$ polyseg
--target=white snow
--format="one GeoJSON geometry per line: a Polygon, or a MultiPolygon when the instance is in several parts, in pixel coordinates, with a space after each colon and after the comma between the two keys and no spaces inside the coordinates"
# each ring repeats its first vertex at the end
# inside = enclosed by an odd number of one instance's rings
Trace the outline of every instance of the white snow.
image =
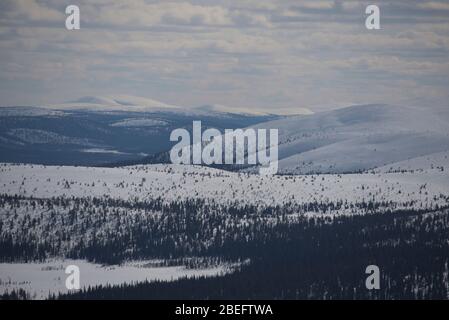
{"type": "Polygon", "coordinates": [[[208,105],[204,105],[199,107],[195,107],[194,110],[197,110],[207,112],[227,113],[234,114],[242,114],[250,116],[262,116],[271,114],[282,115],[290,115],[310,114],[314,113],[309,109],[300,107],[300,108],[289,109],[283,108],[278,108],[273,112],[266,112],[262,109],[254,108],[250,108],[232,107],[219,104],[212,104],[208,105]]]}
{"type": "MultiPolygon", "coordinates": [[[[216,116],[225,116],[228,114],[237,114],[249,116],[260,116],[270,114],[254,109],[224,106],[219,104],[211,105],[206,105],[198,107],[193,107],[177,106],[165,103],[155,100],[147,98],[124,95],[111,95],[109,96],[89,96],[65,103],[48,105],[46,108],[58,110],[83,110],[105,112],[117,111],[128,112],[166,112],[194,116],[208,115],[212,114],[216,116]]],[[[308,114],[312,112],[305,108],[297,108],[296,114],[308,114]]]]}
{"type": "Polygon", "coordinates": [[[225,265],[206,269],[188,269],[182,266],[159,267],[151,266],[151,261],[133,261],[125,263],[122,265],[110,265],[106,266],[98,264],[90,263],[84,260],[58,260],[56,259],[41,263],[0,263],[0,295],[6,292],[10,292],[14,289],[22,288],[30,295],[32,299],[44,299],[48,298],[49,294],[65,293],[69,292],[65,285],[66,277],[65,270],[68,265],[75,265],[79,267],[80,273],[80,284],[81,288],[90,286],[105,285],[116,285],[126,283],[133,283],[158,280],[163,281],[172,281],[182,277],[212,276],[223,274],[229,271],[225,265]]]}
{"type": "Polygon", "coordinates": [[[131,118],[129,119],[125,119],[121,121],[113,123],[109,126],[118,127],[149,127],[160,126],[164,126],[168,124],[166,121],[158,119],[138,118],[131,118]]]}
{"type": "Polygon", "coordinates": [[[374,168],[405,160],[430,154],[449,150],[449,109],[429,109],[413,107],[404,107],[385,105],[366,105],[349,107],[331,111],[293,117],[257,124],[254,128],[279,129],[279,167],[281,173],[333,173],[356,172],[374,168]]]}
{"type": "Polygon", "coordinates": [[[442,172],[449,169],[449,151],[444,151],[446,152],[441,152],[430,154],[423,156],[405,160],[387,165],[376,169],[375,172],[394,172],[407,171],[411,172],[420,171],[429,171],[442,172]]]}
{"type": "Polygon", "coordinates": [[[141,112],[148,112],[180,109],[180,107],[167,104],[154,100],[146,98],[123,95],[112,95],[110,96],[91,96],[83,97],[74,101],[65,103],[45,106],[51,109],[64,110],[81,110],[104,111],[118,111],[141,112]]]}
{"type": "Polygon", "coordinates": [[[117,150],[98,148],[90,148],[88,149],[84,149],[80,150],[81,152],[88,153],[94,153],[111,154],[118,154],[123,155],[130,154],[128,153],[121,152],[117,150]]]}
{"type": "Polygon", "coordinates": [[[115,168],[107,168],[2,164],[0,168],[0,192],[12,195],[16,194],[41,198],[50,198],[55,196],[76,197],[99,197],[141,200],[160,197],[167,201],[191,198],[209,199],[219,203],[228,204],[232,203],[262,205],[281,205],[289,202],[302,203],[318,202],[327,203],[340,201],[350,203],[373,202],[390,202],[396,208],[429,208],[446,204],[449,196],[449,171],[425,170],[418,172],[410,172],[347,174],[298,175],[286,176],[263,176],[229,172],[205,167],[170,165],[144,165],[115,168]]]}

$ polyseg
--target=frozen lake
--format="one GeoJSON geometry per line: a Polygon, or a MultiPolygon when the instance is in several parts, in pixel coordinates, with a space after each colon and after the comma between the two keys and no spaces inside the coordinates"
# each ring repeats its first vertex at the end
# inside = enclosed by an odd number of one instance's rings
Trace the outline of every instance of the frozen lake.
{"type": "Polygon", "coordinates": [[[181,277],[212,276],[226,273],[228,270],[225,266],[221,266],[205,269],[188,269],[182,266],[156,267],[149,261],[135,261],[127,262],[121,265],[103,265],[91,263],[84,260],[74,260],[66,259],[64,260],[52,260],[42,263],[0,263],[0,294],[21,288],[28,292],[32,299],[46,299],[50,293],[66,293],[69,291],[65,285],[66,278],[65,269],[68,265],[75,265],[79,267],[80,271],[80,287],[84,287],[109,284],[115,285],[126,283],[160,280],[163,281],[172,281],[181,277]]]}

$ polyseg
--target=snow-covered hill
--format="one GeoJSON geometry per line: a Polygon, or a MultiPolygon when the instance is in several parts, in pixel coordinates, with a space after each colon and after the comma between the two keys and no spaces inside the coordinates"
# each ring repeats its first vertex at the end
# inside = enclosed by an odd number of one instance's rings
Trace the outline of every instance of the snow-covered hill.
{"type": "Polygon", "coordinates": [[[431,171],[444,173],[443,172],[449,169],[449,151],[445,151],[431,154],[402,161],[390,164],[376,169],[375,172],[389,172],[387,173],[396,172],[427,172],[431,171]]]}
{"type": "Polygon", "coordinates": [[[339,202],[348,204],[331,213],[356,213],[358,208],[350,206],[362,203],[384,203],[387,209],[409,208],[428,209],[440,205],[446,205],[449,198],[449,170],[444,171],[427,169],[419,172],[411,172],[348,174],[340,174],[277,176],[262,176],[230,172],[203,167],[170,165],[146,165],[111,168],[26,165],[18,165],[2,164],[0,168],[0,194],[21,195],[29,197],[48,198],[60,196],[67,197],[93,197],[143,201],[151,199],[161,198],[168,202],[189,199],[204,199],[227,205],[235,204],[242,205],[280,206],[290,203],[304,204],[311,203],[334,204],[339,202]]]}
{"type": "Polygon", "coordinates": [[[262,116],[270,114],[281,115],[304,115],[313,114],[313,112],[307,108],[303,108],[285,109],[279,108],[272,112],[267,112],[256,110],[256,109],[231,107],[223,105],[217,104],[210,105],[204,105],[193,109],[197,111],[219,113],[244,114],[250,116],[262,116]]]}
{"type": "MultiPolygon", "coordinates": [[[[218,104],[203,105],[196,107],[177,106],[165,103],[155,100],[147,98],[125,95],[109,95],[107,96],[88,96],[64,103],[58,104],[46,105],[45,108],[60,110],[78,110],[104,112],[118,111],[123,112],[145,112],[152,113],[157,112],[172,113],[186,115],[198,116],[213,115],[215,116],[228,114],[250,116],[266,116],[274,114],[253,109],[245,109],[237,107],[226,106],[218,104]]],[[[305,108],[298,108],[293,114],[309,114],[312,112],[305,108]]],[[[284,114],[281,109],[278,114],[284,114]]]]}
{"type": "Polygon", "coordinates": [[[327,173],[358,172],[417,157],[449,150],[449,109],[428,109],[412,107],[403,107],[387,105],[359,105],[331,111],[285,118],[255,125],[254,128],[279,128],[279,167],[281,173],[327,173]]]}
{"type": "Polygon", "coordinates": [[[58,110],[77,110],[100,111],[113,111],[136,112],[182,112],[185,110],[180,107],[167,104],[152,99],[123,95],[112,95],[110,96],[86,96],[73,101],[59,104],[47,105],[45,107],[58,110]]]}

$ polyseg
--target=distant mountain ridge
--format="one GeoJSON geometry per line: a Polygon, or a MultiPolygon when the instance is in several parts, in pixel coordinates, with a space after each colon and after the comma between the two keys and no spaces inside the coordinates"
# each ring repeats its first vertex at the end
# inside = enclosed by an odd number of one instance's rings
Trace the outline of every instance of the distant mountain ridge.
{"type": "Polygon", "coordinates": [[[172,110],[181,112],[182,108],[177,106],[171,105],[155,100],[147,98],[124,95],[112,95],[110,96],[86,96],[75,100],[60,104],[54,104],[45,106],[52,109],[67,110],[80,110],[103,111],[118,111],[141,112],[168,111],[172,110]]]}
{"type": "Polygon", "coordinates": [[[87,96],[71,101],[59,104],[51,104],[40,107],[58,110],[73,110],[96,111],[113,111],[136,112],[169,112],[181,114],[197,115],[199,116],[212,114],[216,115],[237,114],[248,116],[260,116],[294,114],[310,114],[313,112],[306,108],[279,109],[274,112],[270,112],[253,108],[244,108],[227,106],[219,104],[208,104],[195,107],[190,107],[173,105],[147,98],[125,95],[112,95],[108,96],[87,96]]]}
{"type": "Polygon", "coordinates": [[[243,113],[229,113],[178,107],[145,98],[125,96],[115,96],[111,97],[84,97],[66,104],[46,106],[24,107],[0,107],[0,162],[70,165],[104,165],[126,161],[138,161],[148,155],[152,155],[169,150],[173,144],[169,138],[171,131],[177,128],[191,128],[193,121],[201,120],[204,126],[221,129],[228,128],[239,128],[278,118],[273,115],[259,115],[243,113]]]}

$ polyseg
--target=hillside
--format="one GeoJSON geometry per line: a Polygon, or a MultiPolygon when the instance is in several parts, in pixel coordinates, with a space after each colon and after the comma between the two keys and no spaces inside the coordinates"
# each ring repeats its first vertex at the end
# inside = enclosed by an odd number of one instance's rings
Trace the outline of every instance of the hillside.
{"type": "Polygon", "coordinates": [[[16,165],[4,164],[0,166],[1,192],[5,194],[40,198],[59,197],[92,197],[142,201],[161,198],[168,202],[177,200],[198,199],[210,201],[224,205],[282,206],[288,204],[302,205],[316,202],[321,204],[346,203],[333,209],[327,213],[353,213],[358,211],[357,204],[368,203],[385,203],[385,208],[423,208],[432,209],[438,205],[445,205],[449,196],[449,171],[442,171],[438,168],[428,169],[413,173],[409,172],[346,174],[264,176],[232,172],[196,166],[168,165],[143,165],[113,168],[25,165],[16,165]]]}
{"type": "Polygon", "coordinates": [[[73,165],[105,165],[118,162],[129,161],[135,162],[147,156],[169,150],[173,143],[169,140],[170,132],[177,128],[191,128],[193,120],[201,120],[205,126],[214,127],[219,129],[244,127],[280,117],[272,115],[261,115],[238,113],[229,113],[176,107],[145,98],[122,96],[112,97],[85,97],[67,104],[39,107],[0,107],[0,161],[4,162],[73,165]]]}
{"type": "Polygon", "coordinates": [[[378,263],[384,268],[385,290],[378,294],[401,298],[427,296],[444,297],[447,291],[442,283],[447,271],[447,240],[449,192],[449,172],[438,167],[428,166],[423,162],[420,170],[355,174],[259,176],[194,166],[155,165],[108,168],[1,164],[0,172],[0,295],[15,296],[7,290],[25,290],[20,296],[43,298],[49,294],[67,293],[62,283],[64,264],[73,263],[82,267],[84,291],[89,284],[96,289],[73,293],[79,298],[93,296],[106,289],[111,298],[122,295],[135,296],[134,288],[145,287],[143,298],[160,297],[159,286],[164,287],[165,297],[200,297],[235,298],[235,288],[246,298],[272,298],[285,297],[285,287],[290,298],[352,298],[356,287],[358,296],[365,297],[364,277],[353,277],[370,264],[378,263]],[[192,287],[205,283],[206,290],[185,290],[185,281],[192,287]],[[420,266],[423,251],[430,262],[420,266]],[[267,279],[260,287],[261,278],[267,279]]]}
{"type": "Polygon", "coordinates": [[[430,109],[384,105],[359,105],[336,110],[306,115],[285,118],[255,125],[254,128],[279,128],[279,168],[281,173],[333,173],[358,172],[413,158],[449,150],[449,109],[430,109]]]}

